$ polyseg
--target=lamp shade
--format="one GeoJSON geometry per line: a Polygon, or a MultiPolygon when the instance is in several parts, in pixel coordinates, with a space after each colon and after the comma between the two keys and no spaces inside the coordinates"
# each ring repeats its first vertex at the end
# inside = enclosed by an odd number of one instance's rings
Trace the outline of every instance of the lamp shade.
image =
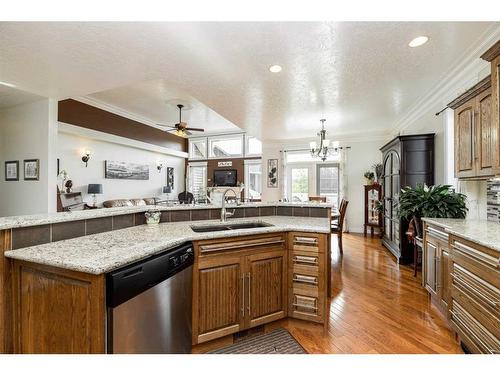
{"type": "Polygon", "coordinates": [[[103,193],[102,184],[88,184],[88,194],[101,194],[103,193]]]}
{"type": "Polygon", "coordinates": [[[172,190],[170,186],[163,186],[163,192],[164,194],[168,194],[172,192],[172,190]]]}

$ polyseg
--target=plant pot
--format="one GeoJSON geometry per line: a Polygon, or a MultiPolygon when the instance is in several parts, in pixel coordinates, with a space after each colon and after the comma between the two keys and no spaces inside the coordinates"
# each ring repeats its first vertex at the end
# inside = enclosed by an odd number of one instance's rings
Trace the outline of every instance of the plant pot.
{"type": "Polygon", "coordinates": [[[417,237],[422,238],[423,238],[422,233],[423,235],[423,226],[421,218],[416,216],[413,216],[413,218],[415,225],[415,229],[417,237]]]}
{"type": "Polygon", "coordinates": [[[161,212],[159,211],[148,211],[146,212],[145,213],[146,223],[151,225],[154,224],[159,224],[161,216],[161,212]]]}

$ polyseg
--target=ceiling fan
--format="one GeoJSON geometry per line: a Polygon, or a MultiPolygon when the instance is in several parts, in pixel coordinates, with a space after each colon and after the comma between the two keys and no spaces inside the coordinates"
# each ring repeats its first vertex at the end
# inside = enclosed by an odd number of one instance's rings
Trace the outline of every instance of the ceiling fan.
{"type": "Polygon", "coordinates": [[[182,122],[182,108],[185,106],[182,104],[176,104],[179,109],[179,122],[174,125],[170,125],[158,124],[157,125],[164,127],[168,127],[172,128],[171,130],[167,130],[167,132],[174,132],[177,136],[186,137],[192,134],[191,132],[193,131],[200,132],[204,132],[204,130],[205,129],[188,127],[188,125],[186,122],[182,122]]]}

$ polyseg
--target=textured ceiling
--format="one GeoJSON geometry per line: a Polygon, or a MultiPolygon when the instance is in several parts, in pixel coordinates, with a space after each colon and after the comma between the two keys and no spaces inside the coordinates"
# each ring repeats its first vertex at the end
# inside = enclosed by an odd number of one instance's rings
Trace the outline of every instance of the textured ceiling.
{"type": "Polygon", "coordinates": [[[42,97],[14,88],[6,86],[0,84],[0,109],[18,105],[21,104],[27,103],[41,99],[42,97]]]}
{"type": "MultiPolygon", "coordinates": [[[[86,97],[127,111],[134,114],[145,118],[156,123],[172,125],[179,121],[179,113],[176,104],[181,104],[185,105],[182,115],[182,121],[187,122],[190,127],[205,128],[211,132],[229,132],[240,131],[242,130],[218,114],[186,93],[175,89],[167,84],[163,79],[157,80],[149,81],[96,93],[86,97]]],[[[199,132],[194,132],[193,135],[199,135],[199,132]]]]}
{"type": "MultiPolygon", "coordinates": [[[[464,55],[471,46],[499,23],[457,22],[408,22],[276,23],[0,23],[0,81],[15,83],[19,88],[42,95],[63,98],[86,95],[130,85],[131,90],[141,86],[140,82],[160,82],[166,91],[179,91],[205,105],[229,121],[266,140],[309,137],[319,126],[319,119],[325,117],[328,131],[334,134],[376,134],[390,129],[414,102],[434,86],[464,55]],[[408,47],[408,42],[417,35],[427,35],[431,39],[426,45],[413,49],[408,47]],[[283,71],[278,74],[269,73],[268,67],[273,64],[283,65],[283,71]]],[[[115,101],[126,110],[138,108],[144,116],[157,119],[163,109],[163,92],[158,89],[151,99],[162,108],[147,104],[140,105],[132,94],[128,103],[120,88],[121,95],[105,98],[111,102],[115,101]]]]}

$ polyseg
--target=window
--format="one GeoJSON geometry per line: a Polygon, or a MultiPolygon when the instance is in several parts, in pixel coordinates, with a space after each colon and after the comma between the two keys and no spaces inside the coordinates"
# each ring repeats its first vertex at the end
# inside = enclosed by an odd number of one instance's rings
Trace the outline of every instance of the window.
{"type": "Polygon", "coordinates": [[[213,137],[209,138],[209,158],[224,158],[239,157],[243,156],[243,137],[242,133],[237,135],[233,135],[221,137],[213,137]]]}
{"type": "Polygon", "coordinates": [[[292,167],[290,171],[291,171],[291,185],[290,183],[291,191],[291,202],[304,202],[308,201],[309,197],[309,169],[306,167],[292,167]]]}
{"type": "Polygon", "coordinates": [[[261,155],[262,153],[262,142],[255,137],[251,136],[246,136],[246,154],[247,156],[252,155],[261,155]]]}
{"type": "Polygon", "coordinates": [[[207,138],[192,138],[194,139],[189,139],[189,159],[206,159],[207,157],[207,138]]]}
{"type": "Polygon", "coordinates": [[[196,202],[202,201],[206,199],[207,181],[207,163],[188,163],[188,191],[193,194],[194,198],[196,202]]]}
{"type": "Polygon", "coordinates": [[[316,175],[317,181],[317,195],[326,197],[327,201],[333,203],[336,207],[338,206],[339,188],[339,164],[317,164],[317,171],[316,175]]]}
{"type": "Polygon", "coordinates": [[[262,165],[261,160],[245,160],[245,182],[244,180],[245,187],[244,192],[245,198],[254,201],[260,200],[262,192],[262,165]]]}

